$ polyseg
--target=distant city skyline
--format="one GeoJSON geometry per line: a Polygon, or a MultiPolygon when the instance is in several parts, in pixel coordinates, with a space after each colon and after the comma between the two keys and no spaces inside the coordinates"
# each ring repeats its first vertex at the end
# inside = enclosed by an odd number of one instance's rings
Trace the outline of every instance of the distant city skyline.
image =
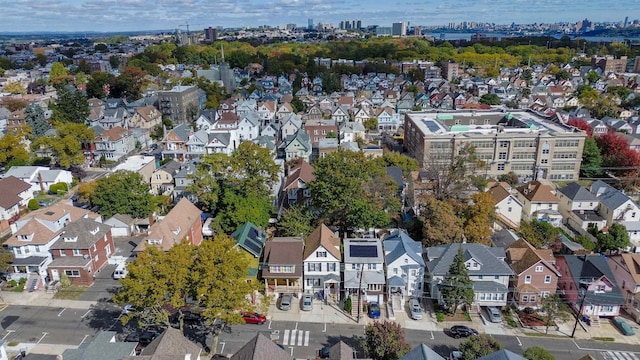
{"type": "Polygon", "coordinates": [[[417,0],[407,0],[398,2],[385,0],[221,0],[217,1],[203,0],[52,0],[48,1],[34,0],[0,1],[1,11],[0,32],[58,32],[93,31],[104,32],[185,29],[188,22],[190,30],[201,30],[208,26],[239,27],[266,25],[274,26],[295,23],[300,27],[306,27],[308,18],[312,18],[315,23],[330,23],[336,26],[343,20],[361,20],[364,27],[374,24],[384,26],[401,21],[424,26],[445,25],[451,22],[460,23],[464,21],[470,22],[504,24],[516,23],[521,24],[541,23],[576,22],[586,18],[595,22],[623,22],[626,16],[632,21],[640,17],[640,0],[605,1],[601,0],[460,0],[432,2],[417,0]]]}

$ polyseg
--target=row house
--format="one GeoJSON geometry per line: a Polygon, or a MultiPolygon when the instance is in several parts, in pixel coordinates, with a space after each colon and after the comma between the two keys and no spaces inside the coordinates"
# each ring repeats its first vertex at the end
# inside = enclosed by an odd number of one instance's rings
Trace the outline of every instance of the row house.
{"type": "Polygon", "coordinates": [[[597,197],[586,188],[575,182],[571,182],[562,188],[558,189],[558,197],[560,201],[559,206],[559,210],[566,224],[575,229],[585,234],[588,230],[590,226],[595,226],[599,229],[604,229],[607,225],[606,219],[601,216],[599,211],[600,203],[597,197]]]}
{"type": "Polygon", "coordinates": [[[351,297],[354,301],[353,310],[361,309],[364,301],[382,303],[385,294],[386,278],[384,268],[384,261],[385,259],[381,241],[378,239],[343,239],[344,258],[343,287],[345,297],[351,297]]]}
{"type": "Polygon", "coordinates": [[[319,294],[323,298],[331,299],[336,302],[340,300],[341,280],[341,270],[342,256],[340,248],[341,242],[339,236],[330,229],[325,224],[321,224],[305,239],[303,256],[304,278],[304,292],[307,293],[319,294]]]}
{"type": "Polygon", "coordinates": [[[19,219],[12,226],[12,235],[4,244],[14,257],[9,266],[11,270],[10,278],[17,280],[21,278],[28,278],[28,290],[35,290],[49,280],[48,267],[53,260],[51,248],[64,232],[65,226],[82,218],[97,222],[102,222],[101,215],[76,207],[59,202],[51,206],[34,211],[19,219]]]}
{"type": "Polygon", "coordinates": [[[303,124],[302,120],[297,114],[292,114],[282,119],[281,124],[279,135],[274,137],[278,138],[282,141],[288,136],[293,135],[300,129],[302,128],[303,124]]]}
{"type": "Polygon", "coordinates": [[[94,153],[97,158],[102,158],[103,156],[106,160],[117,161],[131,152],[136,149],[136,140],[131,131],[122,127],[119,126],[113,127],[103,131],[100,135],[95,138],[95,149],[94,153]]]}
{"type": "Polygon", "coordinates": [[[291,293],[301,295],[304,288],[303,283],[303,260],[304,242],[302,238],[298,237],[275,237],[265,243],[261,277],[264,281],[265,291],[266,295],[280,295],[286,293],[291,293]]]}
{"type": "Polygon", "coordinates": [[[7,177],[0,179],[0,234],[5,234],[9,229],[9,225],[17,220],[20,215],[20,211],[26,207],[30,200],[34,198],[31,189],[31,185],[13,176],[7,176],[7,177]]]}
{"type": "Polygon", "coordinates": [[[408,298],[421,298],[423,293],[424,275],[425,263],[423,257],[423,248],[421,243],[413,240],[404,230],[400,230],[384,238],[383,245],[385,256],[387,287],[387,295],[391,302],[394,310],[402,310],[405,302],[408,298]]]}
{"type": "Polygon", "coordinates": [[[49,280],[58,282],[64,274],[74,285],[92,286],[96,273],[106,265],[111,255],[116,252],[112,236],[111,227],[87,218],[82,218],[68,224],[57,241],[52,244],[50,248],[53,258],[48,267],[49,280]]]}
{"type": "Polygon", "coordinates": [[[607,257],[608,264],[614,276],[616,281],[619,286],[625,301],[623,307],[627,313],[638,323],[640,323],[640,254],[636,253],[623,253],[614,255],[607,257]]]}

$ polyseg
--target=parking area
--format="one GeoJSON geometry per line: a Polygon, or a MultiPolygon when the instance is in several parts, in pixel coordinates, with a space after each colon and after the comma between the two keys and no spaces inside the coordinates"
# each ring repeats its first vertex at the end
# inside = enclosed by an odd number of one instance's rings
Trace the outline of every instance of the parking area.
{"type": "Polygon", "coordinates": [[[118,281],[112,278],[113,271],[115,270],[116,265],[105,265],[100,271],[95,274],[94,284],[85,291],[79,300],[90,301],[110,302],[112,296],[117,290],[119,286],[118,281]]]}

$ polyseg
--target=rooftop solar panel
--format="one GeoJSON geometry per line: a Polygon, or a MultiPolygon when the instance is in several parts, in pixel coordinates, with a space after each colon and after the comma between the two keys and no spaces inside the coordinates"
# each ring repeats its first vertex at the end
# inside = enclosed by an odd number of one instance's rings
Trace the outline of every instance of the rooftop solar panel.
{"type": "Polygon", "coordinates": [[[256,239],[258,236],[258,230],[254,228],[251,228],[249,231],[248,238],[252,239],[256,239]]]}
{"type": "Polygon", "coordinates": [[[352,245],[354,244],[350,245],[350,253],[351,257],[376,257],[378,256],[378,252],[377,247],[376,245],[352,245]]]}
{"type": "Polygon", "coordinates": [[[438,124],[431,120],[423,120],[424,123],[431,132],[436,132],[440,130],[440,126],[438,124]]]}
{"type": "Polygon", "coordinates": [[[255,242],[248,240],[244,242],[244,246],[252,253],[257,255],[261,253],[261,250],[263,248],[255,243],[255,242]]]}

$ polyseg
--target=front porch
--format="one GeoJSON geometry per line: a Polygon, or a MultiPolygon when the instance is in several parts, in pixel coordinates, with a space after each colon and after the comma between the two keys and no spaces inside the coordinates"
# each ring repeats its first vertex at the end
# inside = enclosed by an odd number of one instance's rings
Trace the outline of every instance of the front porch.
{"type": "Polygon", "coordinates": [[[265,291],[266,295],[275,295],[276,299],[281,294],[290,293],[295,294],[299,297],[303,293],[302,281],[301,279],[279,278],[264,278],[265,287],[265,291]]]}

